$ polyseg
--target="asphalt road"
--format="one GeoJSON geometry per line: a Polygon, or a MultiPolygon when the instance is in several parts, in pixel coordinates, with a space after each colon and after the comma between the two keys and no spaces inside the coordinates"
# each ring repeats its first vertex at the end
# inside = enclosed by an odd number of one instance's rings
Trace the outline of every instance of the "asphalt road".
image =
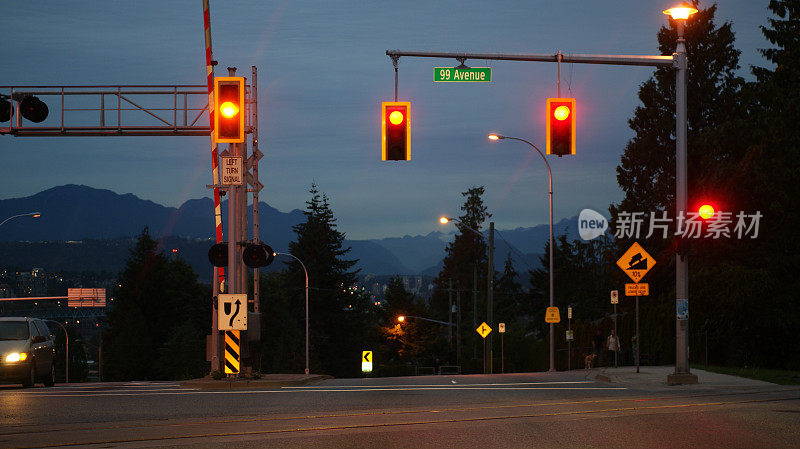
{"type": "Polygon", "coordinates": [[[0,386],[0,448],[65,446],[112,447],[312,447],[424,447],[487,448],[491,447],[706,448],[800,448],[800,388],[766,384],[675,387],[628,381],[597,382],[594,371],[575,371],[568,373],[543,373],[366,379],[331,379],[307,386],[252,390],[205,390],[186,388],[171,382],[93,383],[29,389],[0,386]]]}

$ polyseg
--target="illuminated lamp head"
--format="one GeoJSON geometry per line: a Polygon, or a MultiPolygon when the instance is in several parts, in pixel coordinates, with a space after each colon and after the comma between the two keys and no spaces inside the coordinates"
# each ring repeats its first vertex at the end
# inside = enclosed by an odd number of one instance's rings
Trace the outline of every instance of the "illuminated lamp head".
{"type": "Polygon", "coordinates": [[[220,106],[220,112],[223,117],[229,118],[233,117],[239,113],[239,107],[234,103],[229,101],[225,101],[220,106]]]}

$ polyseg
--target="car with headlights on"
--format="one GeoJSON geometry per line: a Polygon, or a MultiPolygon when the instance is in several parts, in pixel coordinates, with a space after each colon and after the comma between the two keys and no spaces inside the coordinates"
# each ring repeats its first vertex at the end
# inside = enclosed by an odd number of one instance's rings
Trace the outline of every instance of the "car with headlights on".
{"type": "Polygon", "coordinates": [[[0,317],[0,382],[22,383],[23,387],[33,387],[37,382],[41,382],[48,387],[53,386],[55,381],[54,354],[55,350],[54,340],[47,325],[41,319],[26,317],[0,317]]]}

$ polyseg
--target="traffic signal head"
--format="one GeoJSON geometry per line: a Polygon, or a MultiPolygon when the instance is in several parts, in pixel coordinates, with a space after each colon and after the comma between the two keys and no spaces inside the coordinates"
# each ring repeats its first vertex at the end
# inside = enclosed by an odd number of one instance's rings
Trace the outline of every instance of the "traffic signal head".
{"type": "Polygon", "coordinates": [[[262,243],[257,243],[253,244],[250,244],[246,246],[242,254],[243,263],[251,268],[257,268],[267,266],[273,261],[275,253],[271,247],[262,243]]]}
{"type": "Polygon", "coordinates": [[[210,262],[213,266],[220,267],[226,267],[228,264],[228,244],[229,243],[225,242],[215,244],[211,247],[208,253],[208,258],[210,262]]]}
{"type": "Polygon", "coordinates": [[[548,98],[546,104],[547,119],[546,124],[546,154],[554,154],[559,156],[575,154],[575,137],[576,133],[575,102],[575,98],[548,98]]]}
{"type": "Polygon", "coordinates": [[[217,77],[215,81],[214,101],[215,103],[214,136],[215,141],[219,143],[239,143],[244,142],[245,137],[244,128],[245,109],[244,88],[244,77],[217,77]]]}
{"type": "Polygon", "coordinates": [[[410,146],[411,142],[410,131],[410,102],[382,102],[381,107],[381,160],[410,160],[410,146]]]}

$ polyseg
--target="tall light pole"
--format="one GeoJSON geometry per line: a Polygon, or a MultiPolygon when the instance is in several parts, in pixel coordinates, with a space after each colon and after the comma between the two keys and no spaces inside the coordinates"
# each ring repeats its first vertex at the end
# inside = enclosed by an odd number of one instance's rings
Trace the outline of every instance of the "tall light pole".
{"type": "MultiPolygon", "coordinates": [[[[493,260],[494,250],[494,222],[490,222],[488,244],[488,262],[487,285],[487,310],[486,314],[489,327],[493,327],[493,288],[494,266],[493,260]]],[[[492,342],[492,333],[488,337],[489,352],[488,361],[484,361],[485,368],[484,372],[492,373],[493,347],[492,342]]],[[[440,223],[445,224],[451,221],[457,222],[474,233],[482,237],[483,235],[478,231],[463,223],[463,221],[449,217],[440,217],[440,223]]]]}
{"type": "MultiPolygon", "coordinates": [[[[553,186],[551,169],[547,160],[539,148],[530,142],[524,139],[499,135],[500,134],[488,134],[488,138],[493,141],[507,139],[520,141],[527,144],[537,151],[546,165],[548,173],[549,183],[549,301],[550,307],[554,307],[553,258],[553,186]]],[[[549,369],[551,372],[555,371],[555,360],[554,345],[555,335],[554,324],[550,322],[549,369]]]]}
{"type": "Polygon", "coordinates": [[[0,226],[13,219],[21,217],[30,216],[34,218],[37,218],[41,216],[41,212],[30,212],[32,213],[28,213],[20,214],[9,217],[0,223],[0,226]]]}
{"type": "Polygon", "coordinates": [[[308,305],[309,291],[309,282],[308,273],[306,268],[302,261],[291,253],[283,253],[275,252],[273,256],[281,255],[285,255],[293,258],[300,264],[303,269],[305,277],[305,374],[308,375],[310,371],[309,370],[309,309],[308,305]]]}
{"type": "MultiPolygon", "coordinates": [[[[692,6],[685,3],[680,6],[662,11],[676,21],[677,33],[677,43],[674,58],[677,66],[676,75],[676,217],[684,214],[687,208],[687,102],[686,98],[687,78],[687,63],[684,33],[685,20],[698,11],[692,6]]],[[[688,262],[685,255],[676,254],[676,358],[675,373],[668,375],[667,384],[674,384],[697,383],[697,376],[690,373],[688,355],[688,262]]]]}

